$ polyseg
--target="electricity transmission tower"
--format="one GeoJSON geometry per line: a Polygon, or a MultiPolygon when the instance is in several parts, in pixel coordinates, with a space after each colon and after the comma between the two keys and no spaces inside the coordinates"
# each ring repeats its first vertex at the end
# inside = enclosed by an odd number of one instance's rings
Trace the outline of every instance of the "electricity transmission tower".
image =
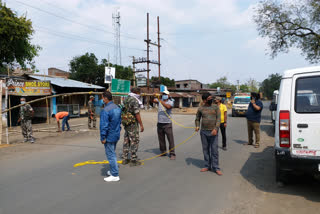
{"type": "Polygon", "coordinates": [[[114,37],[114,58],[115,64],[120,65],[122,65],[121,58],[121,53],[120,36],[120,13],[119,9],[116,9],[112,16],[113,21],[114,37]]]}

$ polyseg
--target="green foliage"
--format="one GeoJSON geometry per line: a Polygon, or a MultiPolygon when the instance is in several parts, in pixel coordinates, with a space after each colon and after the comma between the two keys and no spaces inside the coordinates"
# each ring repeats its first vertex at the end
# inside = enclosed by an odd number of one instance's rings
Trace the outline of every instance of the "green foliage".
{"type": "Polygon", "coordinates": [[[259,83],[255,80],[256,79],[250,78],[247,82],[246,84],[249,90],[249,92],[258,92],[259,90],[259,85],[258,87],[259,83]]]}
{"type": "MultiPolygon", "coordinates": [[[[95,54],[91,53],[87,53],[83,55],[75,57],[71,60],[69,64],[71,73],[69,78],[76,80],[84,82],[98,85],[103,86],[107,86],[104,82],[105,69],[108,65],[107,59],[102,59],[100,64],[95,54]]],[[[116,65],[110,63],[110,67],[115,67],[116,71],[116,78],[119,79],[132,80],[133,76],[133,72],[131,67],[127,67],[116,65]]]]}
{"type": "Polygon", "coordinates": [[[230,88],[231,84],[228,81],[226,76],[219,78],[215,83],[209,84],[209,87],[212,88],[217,88],[219,87],[223,89],[228,88],[230,88]]]}
{"type": "Polygon", "coordinates": [[[34,32],[32,26],[32,22],[24,16],[18,17],[11,9],[6,7],[4,3],[0,0],[0,71],[6,73],[4,67],[9,66],[14,63],[16,64],[18,63],[22,68],[26,68],[27,64],[31,66],[31,68],[35,68],[34,61],[33,62],[34,57],[38,55],[39,50],[41,49],[40,46],[30,44],[31,37],[34,32]]]}
{"type": "Polygon", "coordinates": [[[240,91],[243,92],[250,92],[249,86],[247,84],[243,84],[241,85],[240,86],[240,91]]]}
{"type": "Polygon", "coordinates": [[[300,49],[302,53],[310,63],[315,63],[320,61],[320,36],[319,32],[320,28],[320,0],[296,1],[263,0],[258,5],[255,11],[254,20],[257,25],[257,29],[260,36],[269,38],[269,46],[271,50],[270,54],[272,58],[276,57],[279,52],[288,52],[290,48],[294,47],[300,49]]]}
{"type": "Polygon", "coordinates": [[[263,92],[264,96],[270,99],[272,99],[273,95],[273,91],[274,91],[279,89],[282,76],[279,74],[278,73],[274,74],[269,75],[269,77],[262,82],[261,86],[260,91],[263,92]]]}
{"type": "MultiPolygon", "coordinates": [[[[175,87],[175,80],[173,79],[171,79],[167,77],[160,76],[160,84],[162,84],[168,87],[175,87]]],[[[159,83],[158,77],[153,76],[152,78],[151,76],[151,82],[154,82],[159,83]]]]}

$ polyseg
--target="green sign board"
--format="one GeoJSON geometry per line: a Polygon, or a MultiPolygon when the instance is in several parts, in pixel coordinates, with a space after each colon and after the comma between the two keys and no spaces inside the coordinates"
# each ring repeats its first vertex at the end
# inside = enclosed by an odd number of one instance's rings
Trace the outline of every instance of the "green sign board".
{"type": "MultiPolygon", "coordinates": [[[[116,79],[112,79],[111,92],[114,93],[128,93],[126,94],[130,93],[130,86],[131,82],[128,80],[116,79]]],[[[121,96],[125,96],[123,95],[118,95],[121,96]]]]}

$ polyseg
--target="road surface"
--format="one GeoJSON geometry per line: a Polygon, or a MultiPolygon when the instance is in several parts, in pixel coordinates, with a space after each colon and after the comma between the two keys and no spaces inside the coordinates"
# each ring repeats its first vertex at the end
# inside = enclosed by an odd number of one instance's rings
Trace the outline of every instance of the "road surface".
{"type": "MultiPolygon", "coordinates": [[[[120,166],[120,182],[112,183],[107,183],[103,181],[109,165],[87,165],[74,168],[74,164],[90,160],[100,161],[105,160],[104,148],[99,141],[98,131],[89,131],[70,136],[66,133],[38,140],[34,145],[28,144],[18,144],[11,147],[0,149],[0,214],[15,214],[19,213],[28,214],[99,214],[103,213],[118,214],[128,213],[132,214],[155,213],[289,213],[318,212],[320,197],[319,183],[309,178],[281,189],[277,187],[274,181],[273,144],[273,130],[266,102],[261,125],[262,133],[262,146],[257,149],[242,144],[248,141],[245,117],[228,118],[227,138],[228,142],[228,151],[223,151],[220,147],[220,167],[225,175],[219,176],[212,172],[200,173],[200,169],[203,165],[203,158],[199,133],[176,150],[177,158],[174,162],[167,157],[161,157],[148,161],[142,166],[136,167],[120,166]]],[[[139,151],[139,158],[144,159],[159,154],[156,130],[156,114],[147,112],[142,114],[145,125],[145,132],[141,134],[141,141],[139,151]]],[[[176,144],[182,142],[194,133],[194,129],[185,129],[174,125],[174,135],[176,144]]],[[[175,120],[186,126],[194,126],[195,115],[174,115],[175,120]]],[[[117,153],[121,154],[122,137],[118,144],[117,153]]],[[[221,136],[219,144],[221,148],[221,136]]]]}

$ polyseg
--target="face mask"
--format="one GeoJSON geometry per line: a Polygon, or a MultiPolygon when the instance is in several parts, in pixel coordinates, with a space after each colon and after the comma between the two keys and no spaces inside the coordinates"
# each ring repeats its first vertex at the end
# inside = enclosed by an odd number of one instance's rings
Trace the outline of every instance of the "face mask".
{"type": "Polygon", "coordinates": [[[25,101],[21,101],[21,104],[25,104],[25,101]]]}
{"type": "Polygon", "coordinates": [[[162,100],[167,100],[168,99],[168,95],[162,95],[162,100]]]}
{"type": "Polygon", "coordinates": [[[207,102],[210,106],[211,104],[212,106],[213,100],[207,100],[207,102]]]}

